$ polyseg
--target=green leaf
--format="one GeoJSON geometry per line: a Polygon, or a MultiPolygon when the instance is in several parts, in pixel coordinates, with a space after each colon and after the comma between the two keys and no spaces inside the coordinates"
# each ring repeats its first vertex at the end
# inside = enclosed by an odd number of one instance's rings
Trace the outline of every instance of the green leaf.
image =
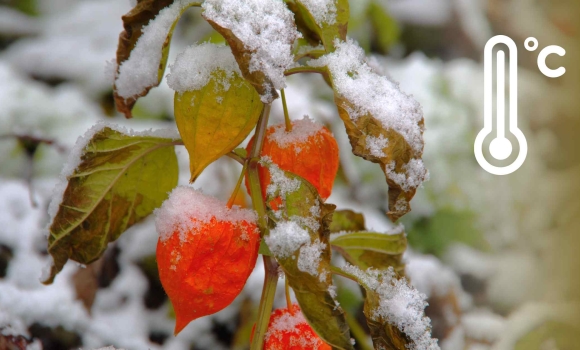
{"type": "Polygon", "coordinates": [[[231,151],[241,143],[255,127],[263,106],[260,97],[252,86],[242,77],[235,72],[228,82],[230,86],[226,92],[222,86],[224,81],[227,77],[223,71],[218,69],[212,73],[210,80],[204,87],[199,90],[175,93],[174,106],[176,124],[189,155],[191,176],[190,182],[194,181],[209,164],[231,151]]]}
{"type": "Polygon", "coordinates": [[[405,232],[397,234],[388,234],[369,232],[354,232],[331,236],[331,245],[335,248],[343,255],[348,262],[364,270],[370,267],[377,269],[386,269],[392,266],[398,274],[404,275],[404,265],[402,257],[407,247],[407,241],[405,232]]]}
{"type": "Polygon", "coordinates": [[[57,212],[49,228],[48,251],[52,256],[54,261],[49,277],[43,283],[50,284],[69,258],[83,264],[89,264],[97,259],[104,253],[108,243],[115,240],[132,225],[145,218],[167,198],[167,193],[178,184],[178,166],[174,148],[174,140],[149,136],[130,136],[105,126],[94,135],[83,150],[80,163],[68,178],[68,184],[57,212]]]}
{"type": "Polygon", "coordinates": [[[337,233],[343,231],[365,231],[365,221],[364,216],[360,213],[355,212],[351,210],[339,210],[334,212],[329,230],[332,233],[337,233]]]}
{"type": "MultiPolygon", "coordinates": [[[[122,17],[124,30],[120,35],[116,56],[116,61],[118,67],[129,58],[138,41],[143,34],[143,30],[152,20],[156,18],[160,11],[173,4],[176,0],[138,0],[136,6],[130,11],[122,17]]],[[[150,89],[158,85],[161,81],[166,67],[172,34],[176,24],[181,16],[178,16],[174,21],[166,39],[161,47],[157,48],[162,52],[161,59],[158,71],[158,79],[157,84],[147,87],[136,96],[127,99],[118,95],[116,87],[114,89],[114,98],[118,110],[128,118],[132,117],[131,111],[138,98],[146,95],[150,89]]],[[[194,2],[188,6],[200,6],[201,2],[196,3],[194,2]]]]}
{"type": "MultiPolygon", "coordinates": [[[[344,312],[330,293],[332,286],[332,278],[330,270],[330,262],[331,254],[328,229],[335,206],[323,202],[314,186],[299,176],[281,170],[271,163],[264,165],[269,167],[275,191],[269,191],[266,198],[269,216],[277,225],[282,222],[293,221],[309,234],[309,242],[303,244],[289,256],[274,255],[285,273],[290,285],[294,291],[299,304],[305,317],[316,332],[323,340],[337,349],[353,349],[350,339],[350,335],[344,312]],[[319,265],[314,275],[299,268],[301,250],[315,244],[321,249],[319,265]],[[292,191],[288,191],[286,187],[290,183],[297,187],[292,191]],[[281,186],[279,182],[282,177],[287,185],[281,186]],[[318,210],[311,210],[317,206],[318,210]],[[318,224],[318,230],[315,229],[318,224]]],[[[277,228],[273,227],[265,238],[266,243],[277,228]]]]}

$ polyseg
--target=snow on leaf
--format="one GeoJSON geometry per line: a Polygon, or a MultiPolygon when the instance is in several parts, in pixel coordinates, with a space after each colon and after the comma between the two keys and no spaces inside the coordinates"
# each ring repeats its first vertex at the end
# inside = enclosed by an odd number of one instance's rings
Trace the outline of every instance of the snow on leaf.
{"type": "Polygon", "coordinates": [[[331,81],[339,114],[345,125],[354,154],[372,162],[379,163],[384,171],[389,188],[389,210],[388,215],[393,222],[410,210],[410,201],[413,197],[418,186],[427,178],[428,174],[421,159],[423,150],[423,116],[421,107],[415,99],[401,91],[398,85],[384,76],[380,76],[367,64],[364,52],[353,40],[343,41],[335,40],[336,51],[309,62],[310,66],[326,68],[331,81]]]}
{"type": "MultiPolygon", "coordinates": [[[[229,66],[223,68],[215,68],[209,77],[206,77],[207,83],[199,89],[175,93],[174,106],[176,123],[190,157],[191,183],[195,180],[207,166],[220,157],[231,151],[243,141],[255,126],[263,107],[260,98],[254,88],[242,77],[235,71],[227,70],[229,66]]],[[[185,86],[192,86],[199,87],[200,83],[184,82],[185,86]]]]}
{"type": "MultiPolygon", "coordinates": [[[[332,285],[330,269],[330,260],[331,256],[328,229],[335,206],[323,202],[313,185],[299,176],[277,169],[273,169],[284,174],[278,177],[283,184],[295,183],[299,186],[282,186],[273,181],[267,195],[266,201],[271,219],[277,224],[264,239],[284,271],[306,318],[312,327],[323,340],[337,349],[353,349],[344,312],[336,303],[329,290],[332,285]],[[277,203],[275,208],[269,207],[272,202],[277,203]],[[282,198],[282,204],[278,205],[276,200],[282,198]],[[312,221],[317,221],[317,226],[312,225],[312,221]],[[312,230],[315,226],[319,230],[312,230]]],[[[272,162],[262,161],[262,166],[275,167],[272,162]]]]}
{"type": "Polygon", "coordinates": [[[296,30],[292,13],[288,9],[283,1],[259,0],[206,0],[202,6],[203,10],[203,16],[227,41],[245,78],[255,87],[264,103],[269,103],[278,97],[276,89],[281,89],[285,87],[284,71],[294,65],[294,59],[292,53],[292,46],[294,42],[300,35],[296,30]]]}
{"type": "Polygon", "coordinates": [[[117,67],[115,75],[114,97],[118,110],[128,118],[132,117],[131,110],[139,97],[146,95],[150,89],[158,85],[162,78],[166,66],[171,38],[175,25],[186,8],[200,5],[200,1],[184,0],[142,0],[128,13],[122,17],[124,30],[120,35],[116,57],[117,67]]]}
{"type": "Polygon", "coordinates": [[[430,319],[425,316],[424,310],[427,305],[426,296],[411,286],[405,278],[399,278],[392,267],[386,270],[377,270],[370,268],[365,271],[348,264],[342,268],[347,273],[354,277],[365,290],[364,313],[366,317],[375,349],[416,350],[440,350],[436,339],[431,338],[431,328],[430,319]]]}
{"type": "Polygon", "coordinates": [[[146,217],[167,198],[167,194],[178,182],[178,168],[173,139],[115,130],[108,126],[98,125],[80,139],[71,155],[77,159],[73,159],[73,164],[63,171],[64,178],[62,200],[51,203],[52,220],[49,228],[48,251],[54,260],[49,274],[43,283],[50,284],[69,258],[83,264],[89,264],[97,259],[104,253],[108,243],[115,240],[128,228],[146,217]]]}

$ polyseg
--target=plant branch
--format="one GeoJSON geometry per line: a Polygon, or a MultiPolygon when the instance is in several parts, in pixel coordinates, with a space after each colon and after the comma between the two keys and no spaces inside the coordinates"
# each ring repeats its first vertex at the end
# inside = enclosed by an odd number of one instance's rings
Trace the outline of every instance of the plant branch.
{"type": "Polygon", "coordinates": [[[331,264],[330,269],[332,274],[344,277],[349,279],[355,282],[360,283],[360,282],[357,277],[335,266],[332,266],[331,264]]]}
{"type": "MultiPolygon", "coordinates": [[[[247,164],[245,159],[233,152],[230,152],[226,154],[226,156],[236,161],[245,167],[246,167],[247,164]]],[[[245,172],[246,169],[244,167],[243,171],[245,172]]]]}
{"type": "MultiPolygon", "coordinates": [[[[260,156],[267,128],[271,104],[265,104],[257,126],[254,138],[254,143],[248,158],[248,170],[247,170],[253,207],[258,215],[258,225],[262,236],[266,235],[268,231],[268,222],[265,204],[263,200],[258,170],[260,156]]],[[[263,256],[265,271],[265,279],[261,297],[255,331],[253,339],[251,343],[251,350],[261,350],[263,346],[264,338],[267,328],[275,295],[278,278],[278,266],[276,261],[271,257],[263,256]]]]}

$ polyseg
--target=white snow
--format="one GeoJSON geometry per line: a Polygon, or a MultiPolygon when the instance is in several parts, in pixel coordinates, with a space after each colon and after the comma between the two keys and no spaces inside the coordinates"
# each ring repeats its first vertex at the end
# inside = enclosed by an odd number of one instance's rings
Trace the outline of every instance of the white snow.
{"type": "MultiPolygon", "coordinates": [[[[233,0],[206,0],[202,5],[204,17],[214,22],[221,27],[229,29],[244,45],[247,50],[251,52],[249,72],[260,71],[264,73],[275,89],[283,89],[286,85],[284,71],[294,65],[294,61],[292,53],[292,45],[296,38],[300,37],[300,33],[296,30],[293,13],[288,9],[283,1],[261,0],[249,0],[245,1],[233,0]]],[[[261,96],[264,103],[271,103],[272,96],[267,95],[261,96]]]]}
{"type": "Polygon", "coordinates": [[[333,25],[336,21],[336,11],[335,0],[300,0],[299,2],[303,4],[313,16],[317,24],[320,26],[323,24],[333,25]]]}
{"type": "Polygon", "coordinates": [[[319,272],[318,270],[321,260],[321,255],[326,247],[326,244],[321,242],[317,238],[314,242],[303,245],[300,249],[297,265],[298,269],[303,272],[306,272],[314,276],[318,276],[319,272]]]}
{"type": "Polygon", "coordinates": [[[380,122],[384,128],[393,130],[402,135],[410,146],[417,152],[421,152],[423,148],[422,128],[419,124],[423,117],[421,106],[414,98],[401,91],[398,84],[383,76],[377,75],[366,62],[366,58],[363,50],[352,38],[344,42],[335,39],[336,51],[308,62],[309,66],[320,67],[327,66],[332,76],[333,87],[339,96],[347,100],[353,106],[348,111],[351,119],[356,120],[365,115],[370,114],[380,122]]]}
{"type": "Polygon", "coordinates": [[[115,83],[117,94],[126,99],[136,96],[143,92],[146,88],[157,85],[158,81],[158,72],[162,57],[162,48],[174,23],[185,9],[197,1],[191,0],[176,0],[173,4],[161,10],[158,15],[143,28],[141,37],[139,38],[128,59],[121,63],[118,69],[118,74],[115,83]]]}
{"type": "Polygon", "coordinates": [[[219,70],[226,74],[218,82],[225,91],[229,90],[231,80],[236,73],[240,78],[242,75],[237,63],[229,47],[224,45],[218,45],[210,43],[203,43],[199,45],[191,45],[183,52],[178,55],[174,64],[170,66],[171,73],[167,75],[167,84],[174,90],[181,93],[188,91],[200,90],[207,84],[212,76],[215,78],[214,71],[219,70]]]}
{"type": "Polygon", "coordinates": [[[280,148],[286,148],[292,145],[299,145],[305,143],[310,138],[321,132],[328,132],[326,128],[309,117],[306,114],[303,119],[292,121],[292,130],[288,132],[284,123],[271,126],[268,132],[268,140],[276,143],[280,148]]]}
{"type": "Polygon", "coordinates": [[[179,234],[180,239],[182,242],[187,240],[190,235],[198,233],[200,228],[214,219],[220,222],[228,222],[234,225],[238,225],[244,222],[256,225],[257,215],[253,210],[245,209],[235,206],[229,209],[225,203],[214,197],[204,194],[200,191],[187,186],[178,186],[171,193],[166,201],[154,213],[156,217],[155,224],[160,237],[161,241],[165,241],[171,237],[175,233],[179,234]]]}
{"type": "Polygon", "coordinates": [[[381,158],[387,156],[384,152],[384,148],[387,147],[388,143],[388,138],[386,138],[382,135],[379,135],[379,137],[375,137],[368,135],[366,138],[366,146],[369,151],[371,155],[381,158]]]}
{"type": "Polygon", "coordinates": [[[423,160],[419,159],[411,159],[408,163],[403,165],[404,173],[400,173],[395,170],[395,162],[393,161],[385,165],[385,169],[389,177],[403,189],[403,190],[408,191],[416,188],[420,186],[424,181],[428,179],[428,171],[424,165],[423,160]]]}
{"type": "Polygon", "coordinates": [[[383,319],[394,325],[408,336],[413,342],[408,348],[412,350],[438,350],[437,340],[431,338],[430,327],[430,319],[424,315],[424,310],[427,305],[426,296],[415,289],[404,278],[398,279],[392,267],[387,270],[381,271],[370,268],[365,271],[347,263],[342,269],[355,276],[362,283],[364,287],[373,291],[378,294],[380,300],[378,308],[374,310],[372,318],[377,320],[383,319]]]}
{"type": "Polygon", "coordinates": [[[282,197],[299,189],[301,185],[300,180],[296,179],[291,179],[285,176],[285,174],[268,156],[264,156],[260,159],[262,164],[269,167],[271,183],[266,187],[267,194],[273,195],[277,192],[282,197]]]}
{"type": "Polygon", "coordinates": [[[263,237],[270,250],[276,257],[282,258],[286,258],[292,255],[305,244],[310,243],[310,236],[308,232],[293,221],[282,221],[277,223],[276,227],[270,230],[269,236],[263,237]]]}

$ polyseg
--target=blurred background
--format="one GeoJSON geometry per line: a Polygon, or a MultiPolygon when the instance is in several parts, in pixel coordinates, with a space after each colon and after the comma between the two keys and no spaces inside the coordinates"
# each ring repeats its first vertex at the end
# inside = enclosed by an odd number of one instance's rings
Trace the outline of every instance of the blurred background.
{"type": "MultiPolygon", "coordinates": [[[[349,33],[366,50],[374,67],[398,82],[403,91],[413,95],[423,106],[426,127],[424,159],[431,176],[411,202],[413,211],[403,218],[410,246],[405,256],[407,277],[428,299],[427,315],[432,319],[433,333],[443,350],[557,350],[580,349],[580,228],[580,73],[579,26],[580,2],[571,0],[352,0],[349,33]],[[483,125],[483,50],[487,40],[498,33],[511,36],[519,50],[519,127],[527,137],[528,155],[523,167],[507,177],[491,175],[480,168],[473,154],[473,140],[483,125]],[[565,57],[550,55],[548,67],[565,66],[567,74],[553,80],[541,74],[536,61],[541,48],[554,44],[566,48],[565,57]],[[531,35],[539,40],[539,49],[530,53],[522,44],[531,35]]],[[[194,321],[176,338],[172,333],[174,322],[171,307],[158,279],[155,258],[157,235],[151,218],[134,227],[109,247],[102,259],[87,267],[69,262],[52,286],[40,285],[40,272],[49,260],[46,251],[47,207],[61,168],[77,138],[98,121],[106,120],[136,129],[173,128],[173,93],[164,82],[136,104],[132,121],[115,112],[112,94],[112,77],[105,75],[105,66],[114,58],[123,16],[133,6],[130,0],[0,0],[0,349],[92,349],[110,345],[128,349],[247,349],[263,279],[261,258],[241,295],[223,312],[194,321]]],[[[383,233],[393,225],[385,215],[387,187],[380,167],[353,156],[329,89],[318,75],[289,76],[286,94],[292,119],[308,115],[331,128],[341,147],[341,167],[329,202],[365,213],[368,227],[383,233]]],[[[199,9],[188,9],[174,33],[169,62],[189,44],[210,40],[219,43],[220,37],[201,19],[199,9]]],[[[228,198],[240,171],[239,164],[223,158],[206,169],[194,186],[224,200],[228,198]]],[[[359,289],[338,280],[342,306],[364,327],[359,289]]],[[[182,185],[190,178],[186,150],[178,147],[182,185]]],[[[272,123],[283,122],[282,106],[278,100],[273,105],[272,123]]],[[[284,306],[283,288],[279,288],[276,306],[284,306]]]]}

